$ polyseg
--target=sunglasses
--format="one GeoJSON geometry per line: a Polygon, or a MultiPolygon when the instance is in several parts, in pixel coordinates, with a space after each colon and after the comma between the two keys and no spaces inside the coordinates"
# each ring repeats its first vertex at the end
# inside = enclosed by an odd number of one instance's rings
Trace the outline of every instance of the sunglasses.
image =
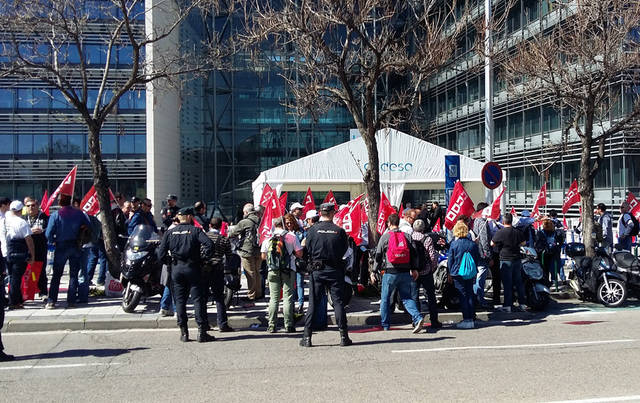
{"type": "Polygon", "coordinates": [[[142,203],[144,205],[148,207],[152,207],[152,204],[142,203]]]}
{"type": "Polygon", "coordinates": [[[36,207],[36,205],[34,204],[27,204],[26,207],[30,207],[28,208],[32,207],[36,207]]]}

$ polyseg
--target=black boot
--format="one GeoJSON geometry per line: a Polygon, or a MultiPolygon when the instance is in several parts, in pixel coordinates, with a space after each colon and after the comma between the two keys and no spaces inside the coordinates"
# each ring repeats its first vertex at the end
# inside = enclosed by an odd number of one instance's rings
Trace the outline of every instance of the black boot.
{"type": "Polygon", "coordinates": [[[189,340],[188,328],[185,327],[181,327],[181,333],[180,340],[183,342],[188,342],[189,340]]]}
{"type": "Polygon", "coordinates": [[[3,362],[12,361],[16,358],[12,355],[5,354],[4,351],[0,351],[0,362],[3,362]]]}
{"type": "Polygon", "coordinates": [[[216,340],[214,336],[208,334],[206,328],[200,328],[198,334],[197,341],[201,343],[213,341],[216,340]]]}
{"type": "Polygon", "coordinates": [[[348,332],[345,328],[344,330],[340,330],[340,338],[341,336],[340,346],[349,346],[353,344],[352,340],[350,339],[348,335],[348,332]]]}
{"type": "Polygon", "coordinates": [[[312,335],[304,335],[302,339],[300,341],[299,345],[303,347],[312,347],[311,336],[312,335]]]}

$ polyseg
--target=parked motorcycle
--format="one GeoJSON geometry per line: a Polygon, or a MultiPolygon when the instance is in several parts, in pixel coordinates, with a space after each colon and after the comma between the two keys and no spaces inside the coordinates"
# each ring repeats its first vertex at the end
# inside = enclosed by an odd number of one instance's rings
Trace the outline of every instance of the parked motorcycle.
{"type": "MultiPolygon", "coordinates": [[[[580,243],[570,243],[565,246],[565,253],[571,259],[569,265],[571,270],[569,274],[569,284],[581,300],[595,300],[608,307],[619,307],[624,303],[627,297],[627,274],[618,271],[613,259],[609,257],[605,250],[600,248],[596,248],[596,255],[594,258],[586,257],[584,245],[580,243]]],[[[618,258],[622,264],[629,259],[621,255],[618,258]]]]}
{"type": "Polygon", "coordinates": [[[138,225],[134,230],[130,236],[125,247],[122,265],[122,271],[120,275],[120,280],[124,288],[122,304],[122,309],[128,313],[132,313],[140,302],[143,297],[145,298],[158,294],[162,294],[163,288],[159,281],[162,268],[162,264],[157,258],[156,249],[160,242],[160,239],[151,226],[145,225],[138,225]]]}
{"type": "Polygon", "coordinates": [[[534,310],[544,310],[550,300],[550,290],[543,282],[543,270],[537,258],[537,254],[536,250],[530,247],[521,247],[520,250],[522,257],[521,265],[522,269],[522,277],[524,285],[527,303],[530,308],[534,310]]]}

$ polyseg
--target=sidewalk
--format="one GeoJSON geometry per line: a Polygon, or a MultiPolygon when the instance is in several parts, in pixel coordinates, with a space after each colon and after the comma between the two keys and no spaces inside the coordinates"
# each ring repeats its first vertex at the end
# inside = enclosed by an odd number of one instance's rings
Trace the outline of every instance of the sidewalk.
{"type": "MultiPolygon", "coordinates": [[[[6,311],[3,332],[27,332],[65,330],[104,330],[170,328],[176,327],[176,317],[159,317],[160,294],[141,302],[133,313],[129,314],[124,312],[121,307],[121,298],[95,297],[90,296],[88,304],[80,305],[66,310],[66,294],[69,277],[65,274],[62,279],[57,309],[44,310],[44,303],[38,300],[24,302],[24,309],[6,311]]],[[[234,329],[267,327],[268,296],[249,308],[243,308],[241,303],[237,306],[232,306],[228,311],[229,323],[234,329]]],[[[349,326],[379,326],[379,300],[354,296],[347,310],[349,326]]],[[[524,315],[515,313],[511,314],[492,312],[477,312],[477,319],[482,320],[500,320],[500,318],[517,318],[524,315]]],[[[462,319],[460,312],[442,311],[438,314],[441,322],[456,322],[462,319]]],[[[410,316],[397,310],[392,316],[392,324],[410,324],[410,316]]],[[[210,302],[207,307],[209,320],[212,327],[216,325],[215,307],[210,302]]],[[[189,326],[196,326],[193,317],[193,306],[188,305],[189,326]]],[[[328,324],[335,324],[333,309],[328,305],[328,324]]],[[[242,282],[243,286],[239,294],[241,298],[246,296],[246,280],[243,275],[242,282]]],[[[560,293],[553,298],[564,299],[571,296],[560,293]]],[[[297,321],[297,327],[301,330],[303,319],[297,321]]],[[[308,295],[308,287],[304,291],[308,295]]],[[[282,313],[278,317],[282,321],[282,313]]]]}

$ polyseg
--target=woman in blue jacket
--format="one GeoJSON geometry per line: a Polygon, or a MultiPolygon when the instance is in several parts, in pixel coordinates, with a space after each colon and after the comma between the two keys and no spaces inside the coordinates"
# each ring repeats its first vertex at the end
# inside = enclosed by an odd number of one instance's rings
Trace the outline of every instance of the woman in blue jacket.
{"type": "Polygon", "coordinates": [[[478,245],[467,237],[469,232],[467,225],[461,220],[454,225],[453,232],[455,238],[452,242],[448,254],[448,266],[449,272],[454,284],[460,295],[461,307],[463,316],[463,320],[457,324],[457,328],[466,329],[474,328],[474,295],[473,286],[475,282],[474,278],[466,280],[459,275],[460,266],[465,252],[469,252],[475,263],[480,259],[478,245]]]}

